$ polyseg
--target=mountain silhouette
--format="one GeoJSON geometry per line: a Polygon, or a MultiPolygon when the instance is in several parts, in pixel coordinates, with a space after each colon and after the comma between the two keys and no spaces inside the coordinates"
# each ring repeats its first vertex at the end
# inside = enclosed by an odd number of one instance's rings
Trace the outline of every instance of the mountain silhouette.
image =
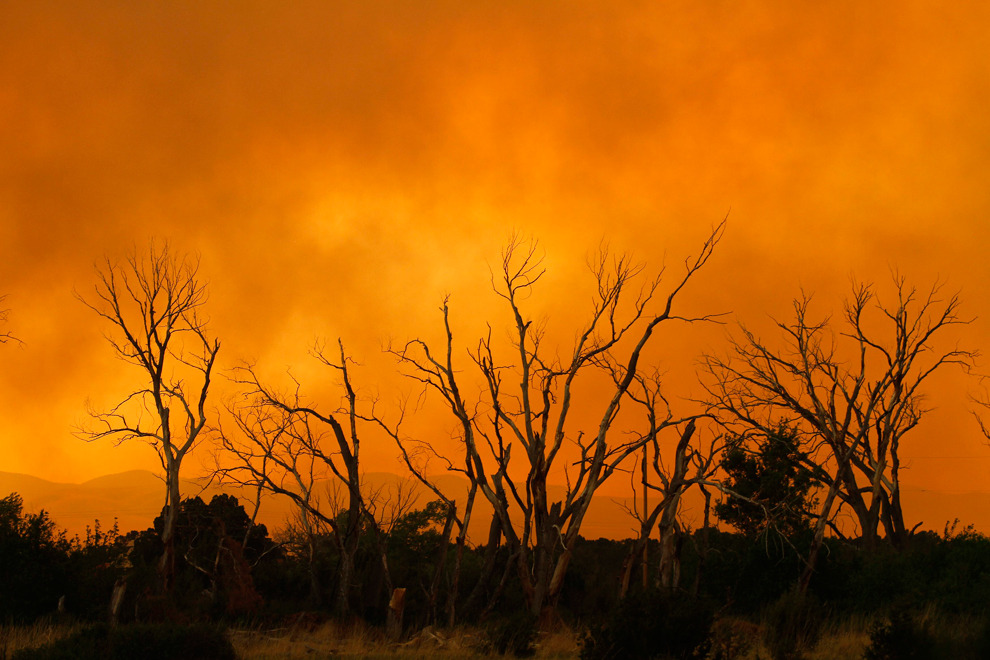
{"type": "MultiPolygon", "coordinates": [[[[133,470],[99,477],[77,484],[53,482],[27,474],[0,472],[0,497],[16,491],[23,498],[25,511],[46,510],[58,526],[67,530],[70,535],[81,534],[98,519],[103,529],[109,528],[116,517],[121,532],[147,529],[161,511],[165,493],[164,482],[151,471],[133,470]]],[[[942,532],[947,524],[959,518],[958,530],[970,524],[981,533],[990,534],[990,493],[948,493],[912,487],[902,487],[902,498],[909,527],[921,521],[921,528],[942,532]]],[[[623,539],[635,536],[638,525],[626,509],[631,505],[631,498],[599,496],[593,501],[582,529],[582,536],[592,539],[601,537],[623,539]]],[[[400,485],[404,492],[413,494],[412,508],[422,508],[434,495],[417,482],[392,473],[372,472],[364,476],[365,492],[379,491],[386,497],[394,494],[400,485]]],[[[265,496],[257,521],[266,524],[272,534],[284,525],[293,512],[292,504],[285,497],[265,496]]],[[[182,480],[183,497],[201,496],[207,501],[215,494],[223,492],[238,496],[247,509],[250,505],[246,493],[233,488],[210,486],[204,490],[202,483],[192,480],[182,480]]],[[[492,510],[479,492],[469,533],[476,542],[484,542],[492,510]]],[[[467,481],[454,475],[440,475],[434,479],[442,493],[462,503],[467,489],[467,481]]],[[[689,527],[698,528],[702,523],[703,503],[700,495],[692,492],[683,502],[683,516],[689,527]]],[[[549,486],[550,498],[561,496],[564,487],[549,486]]]]}

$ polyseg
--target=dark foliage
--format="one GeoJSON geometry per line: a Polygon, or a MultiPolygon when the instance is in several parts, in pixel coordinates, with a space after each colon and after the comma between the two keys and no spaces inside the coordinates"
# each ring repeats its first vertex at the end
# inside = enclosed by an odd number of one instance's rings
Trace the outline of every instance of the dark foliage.
{"type": "Polygon", "coordinates": [[[201,624],[182,626],[170,624],[136,624],[115,628],[103,624],[86,628],[68,637],[35,649],[23,649],[13,654],[10,660],[236,660],[234,649],[223,630],[212,626],[201,624]]]}
{"type": "MultiPolygon", "coordinates": [[[[251,566],[276,560],[267,556],[275,549],[264,525],[252,525],[250,518],[234,496],[219,493],[207,505],[199,497],[187,498],[181,504],[176,534],[177,564],[173,599],[175,604],[192,616],[239,616],[257,611],[263,602],[255,586],[251,566]]],[[[141,572],[145,577],[161,553],[160,541],[156,544],[153,536],[160,536],[163,526],[163,515],[154,520],[155,534],[144,533],[139,536],[141,548],[134,547],[140,555],[141,572]]]]}
{"type": "Polygon", "coordinates": [[[942,536],[929,532],[912,535],[901,549],[885,543],[868,550],[853,544],[830,543],[828,555],[821,564],[812,586],[822,599],[829,601],[842,611],[865,613],[920,610],[933,605],[946,614],[977,615],[990,612],[990,539],[967,528],[958,534],[949,531],[942,536]]]}
{"type": "MultiPolygon", "coordinates": [[[[682,584],[700,594],[644,592],[638,571],[629,598],[620,602],[616,593],[629,541],[577,539],[556,614],[571,625],[588,627],[580,649],[584,658],[687,657],[705,644],[715,608],[730,618],[760,623],[764,641],[774,658],[797,658],[812,648],[826,618],[880,615],[886,621],[872,632],[870,652],[874,658],[929,657],[963,659],[990,657],[990,539],[970,530],[916,533],[899,545],[828,539],[806,598],[791,591],[803,567],[794,550],[764,535],[756,538],[714,530],[687,536],[682,557],[682,584]]],[[[195,497],[184,502],[177,541],[178,557],[174,601],[159,595],[157,569],[163,546],[155,529],[119,535],[115,526],[103,531],[98,522],[81,538],[68,539],[44,513],[25,513],[18,495],[0,499],[0,613],[7,621],[26,622],[54,614],[62,596],[68,616],[81,621],[106,621],[113,586],[126,578],[127,592],[120,621],[191,623],[199,621],[243,621],[248,609],[231,608],[231,602],[264,596],[250,615],[250,622],[279,626],[303,612],[320,619],[329,616],[326,601],[314,605],[308,598],[312,587],[308,554],[302,545],[276,546],[261,526],[249,529],[249,518],[234,498],[220,495],[208,504],[195,497]]],[[[381,537],[366,529],[356,560],[352,603],[369,624],[383,624],[388,595],[379,551],[385,548],[393,586],[406,588],[406,626],[413,629],[443,622],[455,547],[451,544],[438,574],[445,511],[437,501],[405,514],[381,537]]],[[[525,599],[505,547],[498,549],[495,568],[477,599],[468,598],[480,578],[486,547],[464,548],[457,621],[486,627],[485,651],[519,655],[531,654],[539,623],[525,612],[525,599]],[[489,601],[503,575],[507,578],[500,596],[489,608],[489,601]]],[[[321,594],[331,594],[338,553],[331,534],[315,538],[315,569],[321,594]]],[[[79,642],[50,652],[77,654],[36,657],[79,657],[87,643],[113,658],[110,639],[117,635],[96,627],[81,634],[79,642]]],[[[183,645],[186,634],[174,627],[158,626],[164,649],[183,645]]],[[[113,648],[129,649],[128,631],[143,630],[127,624],[113,648]]],[[[134,646],[146,643],[149,633],[135,633],[134,646]]],[[[149,657],[142,646],[138,657],[149,657]]]]}
{"type": "Polygon", "coordinates": [[[866,660],[929,660],[935,658],[936,645],[934,636],[927,626],[917,621],[907,613],[902,611],[892,616],[890,620],[876,624],[870,634],[871,643],[865,654],[866,660]]]}
{"type": "Polygon", "coordinates": [[[63,532],[57,531],[54,523],[44,510],[36,514],[24,513],[21,496],[15,493],[0,499],[0,616],[3,620],[28,621],[41,615],[54,612],[69,580],[69,555],[72,545],[63,532]]]}
{"type": "Polygon", "coordinates": [[[680,594],[670,594],[661,590],[628,596],[599,624],[591,627],[581,641],[581,659],[586,660],[643,659],[666,657],[677,658],[689,658],[707,643],[714,618],[714,608],[707,601],[680,594]]]}
{"type": "MultiPolygon", "coordinates": [[[[588,620],[614,608],[618,601],[618,589],[623,563],[628,552],[630,541],[616,541],[608,539],[587,540],[580,537],[575,544],[569,570],[565,576],[560,599],[560,614],[574,620],[588,620]]],[[[651,545],[652,556],[656,556],[656,545],[651,545]]]]}
{"type": "Polygon", "coordinates": [[[129,565],[130,549],[128,539],[120,536],[116,522],[109,530],[104,530],[97,519],[92,527],[87,527],[84,538],[74,540],[68,559],[68,570],[69,578],[64,586],[65,604],[67,612],[82,620],[101,620],[106,618],[109,604],[115,583],[124,577],[132,570],[129,565]]]}
{"type": "Polygon", "coordinates": [[[727,486],[750,501],[731,496],[715,506],[716,516],[753,539],[772,532],[790,539],[805,533],[811,528],[815,499],[812,489],[815,483],[812,472],[800,462],[802,454],[800,437],[790,429],[782,425],[776,432],[758,439],[755,448],[747,447],[748,438],[738,437],[730,441],[720,461],[720,466],[727,476],[727,486]]]}
{"type": "MultiPolygon", "coordinates": [[[[708,537],[709,550],[704,569],[700,577],[700,591],[735,614],[755,614],[777,599],[794,585],[801,573],[803,565],[798,556],[787,548],[767,542],[758,543],[742,535],[710,530],[708,537]]],[[[693,556],[695,544],[686,544],[684,564],[697,564],[693,556]]]]}
{"type": "Polygon", "coordinates": [[[812,649],[817,642],[826,618],[822,605],[813,594],[803,594],[792,588],[764,611],[764,642],[775,660],[796,660],[802,657],[804,652],[812,649]]]}
{"type": "Polygon", "coordinates": [[[486,626],[486,644],[482,651],[490,653],[509,654],[515,657],[530,657],[534,655],[536,650],[535,645],[538,631],[537,624],[537,618],[524,609],[519,609],[514,614],[497,617],[486,626]]]}

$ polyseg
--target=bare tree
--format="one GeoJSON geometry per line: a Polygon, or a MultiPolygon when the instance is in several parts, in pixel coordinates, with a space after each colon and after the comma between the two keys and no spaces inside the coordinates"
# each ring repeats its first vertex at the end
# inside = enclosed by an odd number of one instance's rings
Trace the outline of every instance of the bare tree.
{"type": "Polygon", "coordinates": [[[116,356],[142,370],[146,385],[129,394],[109,411],[91,411],[95,425],[80,431],[80,436],[89,441],[108,438],[118,444],[133,440],[141,440],[151,445],[157,453],[164,471],[166,491],[162,540],[164,547],[160,568],[163,590],[170,593],[175,567],[174,539],[180,504],[180,470],[183,461],[197,443],[207,423],[206,405],[214,366],[220,346],[219,340],[208,337],[207,319],[200,314],[207,298],[206,285],[198,277],[198,260],[173,255],[167,244],[159,245],[152,243],[146,255],[134,253],[121,265],[107,259],[102,267],[97,268],[98,281],[92,298],[76,297],[111,325],[106,337],[116,356]]]}
{"type": "Polygon", "coordinates": [[[358,399],[350,379],[349,362],[342,343],[338,339],[336,355],[332,357],[321,344],[312,353],[320,362],[338,372],[344,393],[342,405],[330,411],[322,411],[302,399],[298,381],[293,392],[281,392],[261,382],[252,364],[236,369],[234,380],[245,388],[243,402],[231,408],[240,433],[236,436],[222,432],[221,441],[227,457],[219,460],[221,481],[259,488],[288,498],[298,506],[299,516],[313,544],[315,525],[323,525],[330,529],[340,556],[334,602],[337,613],[346,614],[350,612],[350,595],[362,523],[377,525],[373,506],[363,495],[360,469],[360,437],[357,426],[365,419],[358,413],[358,399]],[[317,490],[317,483],[326,480],[343,490],[339,496],[322,501],[317,490]]]}
{"type": "MultiPolygon", "coordinates": [[[[0,295],[0,324],[5,326],[8,321],[10,312],[9,308],[2,308],[2,306],[5,302],[7,297],[6,295],[0,295]]],[[[20,341],[14,334],[6,330],[0,331],[0,344],[4,344],[12,341],[20,344],[20,341]]]]}
{"type": "Polygon", "coordinates": [[[662,274],[642,282],[643,268],[603,249],[589,263],[596,287],[588,320],[578,333],[569,359],[561,361],[544,343],[544,329],[528,318],[523,306],[545,271],[537,244],[512,240],[505,250],[492,286],[511,312],[510,348],[515,357],[503,364],[490,330],[470,356],[482,375],[484,414],[473,413],[460,397],[451,356],[452,334],[444,311],[448,361],[434,360],[425,342],[413,341],[401,357],[413,376],[425,377],[429,386],[439,391],[464,430],[462,442],[466,467],[462,469],[494,508],[499,527],[514,557],[515,569],[533,616],[552,617],[576,540],[595,492],[621,464],[648,441],[647,436],[631,437],[614,430],[620,407],[637,376],[643,351],[660,325],[670,321],[700,321],[711,316],[686,317],[676,314],[673,306],[686,284],[708,261],[724,230],[723,220],[705,240],[698,256],[685,261],[685,269],[664,297],[660,293],[662,274]],[[606,361],[617,376],[604,398],[581,402],[582,409],[598,408],[596,428],[587,433],[580,431],[575,434],[569,422],[574,405],[575,384],[581,375],[599,373],[606,361]],[[552,502],[547,487],[551,476],[567,481],[563,498],[552,502]],[[512,477],[521,476],[519,485],[512,477]]]}
{"type": "MultiPolygon", "coordinates": [[[[317,538],[324,522],[312,512],[322,510],[320,503],[318,463],[304,448],[319,442],[303,418],[259,395],[247,395],[238,400],[226,402],[226,408],[236,427],[236,432],[231,432],[222,424],[218,425],[219,445],[216,452],[214,473],[221,484],[236,485],[253,493],[254,505],[252,521],[257,518],[264,492],[287,494],[295,505],[292,529],[301,535],[296,544],[304,546],[309,568],[311,602],[318,604],[323,601],[317,570],[317,538]]],[[[294,395],[294,402],[298,402],[298,395],[294,395]]]]}
{"type": "MultiPolygon", "coordinates": [[[[457,420],[461,451],[456,463],[436,451],[430,443],[398,435],[398,426],[391,427],[376,417],[376,422],[394,441],[409,472],[447,506],[448,516],[443,530],[441,551],[438,558],[436,574],[430,593],[431,605],[435,605],[439,583],[446,560],[446,549],[455,523],[458,529],[455,545],[455,557],[447,596],[447,624],[451,627],[455,624],[461,564],[478,490],[477,470],[481,467],[474,459],[478,451],[475,430],[475,414],[468,407],[458,385],[453,356],[453,334],[450,327],[448,296],[441,307],[446,340],[444,354],[435,356],[426,343],[418,339],[407,342],[401,350],[390,347],[385,349],[395,357],[406,376],[421,383],[442,398],[457,420]],[[437,459],[448,471],[464,476],[469,485],[465,500],[460,513],[456,502],[441,491],[427,475],[426,466],[431,458],[437,459]]],[[[498,519],[495,515],[486,550],[486,562],[479,585],[485,584],[494,568],[494,554],[501,536],[498,519]]]]}
{"type": "Polygon", "coordinates": [[[624,564],[619,592],[621,598],[627,594],[637,560],[642,567],[644,588],[648,586],[648,543],[654,529],[658,529],[661,546],[655,582],[657,586],[668,589],[678,589],[680,581],[680,564],[681,528],[679,517],[682,498],[692,486],[704,484],[711,478],[715,470],[719,444],[714,440],[705,446],[695,440],[697,420],[702,416],[694,416],[681,420],[674,420],[669,404],[663,395],[659,373],[637,376],[627,395],[642,407],[647,419],[640,470],[642,506],[635,499],[637,487],[633,482],[634,500],[629,512],[640,524],[639,536],[632,546],[624,564]],[[660,440],[662,431],[673,425],[683,426],[672,454],[665,459],[660,440]],[[657,499],[651,506],[649,495],[654,494],[657,499]]]}
{"type": "Polygon", "coordinates": [[[752,431],[766,435],[783,425],[793,428],[806,441],[801,452],[824,492],[805,579],[809,578],[824,534],[839,506],[853,511],[863,538],[870,544],[878,538],[880,526],[896,544],[908,535],[901,506],[899,484],[901,438],[918,424],[925,411],[922,384],[935,372],[951,364],[970,368],[976,353],[956,348],[940,349],[936,342],[943,330],[966,321],[958,316],[959,297],[940,298],[941,285],[936,284],[925,294],[908,285],[902,277],[894,275],[894,301],[885,304],[879,301],[871,286],[856,284],[845,306],[841,330],[834,330],[830,319],[811,320],[809,295],[794,300],[794,321],[775,323],[785,341],[776,349],[742,326],[741,337],[732,338],[729,357],[706,356],[707,388],[712,409],[734,433],[752,431]]]}

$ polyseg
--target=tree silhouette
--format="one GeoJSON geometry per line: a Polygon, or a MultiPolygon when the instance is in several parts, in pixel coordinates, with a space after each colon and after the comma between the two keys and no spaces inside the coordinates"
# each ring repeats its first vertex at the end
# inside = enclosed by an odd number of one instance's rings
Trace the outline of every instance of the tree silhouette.
{"type": "Polygon", "coordinates": [[[198,260],[173,255],[168,246],[152,243],[146,255],[132,253],[122,265],[107,260],[97,270],[98,280],[93,298],[76,297],[111,326],[106,336],[115,355],[143,372],[145,386],[129,394],[108,411],[91,410],[94,427],[80,430],[80,436],[89,441],[108,438],[118,444],[138,439],[150,444],[158,454],[165,476],[165,514],[161,534],[164,550],[160,563],[161,584],[165,593],[170,593],[175,567],[174,539],[180,504],[180,471],[183,461],[199,440],[207,422],[207,399],[220,342],[207,335],[207,319],[200,315],[207,298],[206,286],[198,277],[198,260]]]}
{"type": "MultiPolygon", "coordinates": [[[[340,615],[350,613],[350,595],[363,521],[373,528],[378,524],[361,489],[359,424],[364,420],[358,411],[358,399],[350,379],[350,361],[340,340],[333,356],[320,344],[313,353],[321,363],[339,373],[346,404],[337,409],[325,410],[303,399],[298,381],[291,392],[280,391],[260,380],[253,364],[235,369],[233,379],[244,388],[241,399],[228,406],[237,430],[237,434],[220,429],[224,458],[218,459],[217,473],[222,482],[239,484],[287,497],[296,505],[304,533],[309,537],[311,566],[315,559],[314,540],[319,527],[329,528],[340,555],[334,606],[340,615]],[[343,492],[322,500],[317,484],[327,478],[343,492]]],[[[318,588],[312,570],[314,596],[318,588]]]]}
{"type": "Polygon", "coordinates": [[[720,466],[727,478],[725,485],[740,496],[731,496],[715,506],[715,512],[719,519],[731,525],[748,536],[756,537],[774,530],[788,538],[810,530],[818,506],[813,490],[816,482],[812,473],[803,463],[806,457],[801,456],[801,439],[789,428],[782,426],[773,432],[756,438],[738,436],[729,440],[722,454],[720,466]]]}
{"type": "Polygon", "coordinates": [[[800,456],[822,489],[822,498],[802,588],[806,587],[826,530],[841,507],[852,512],[867,546],[876,543],[881,526],[893,543],[902,544],[910,532],[905,525],[900,496],[900,442],[924,415],[923,385],[933,373],[951,365],[971,368],[976,353],[958,348],[940,348],[941,335],[951,326],[968,323],[958,316],[959,296],[942,297],[939,282],[926,292],[920,292],[895,273],[893,300],[883,304],[871,285],[855,284],[845,306],[840,330],[834,330],[831,318],[812,319],[810,295],[794,300],[794,319],[775,322],[783,340],[779,347],[764,341],[743,326],[740,337],[732,338],[728,357],[705,356],[706,385],[712,410],[732,432],[770,435],[785,424],[803,439],[800,456]]]}
{"type": "MultiPolygon", "coordinates": [[[[631,456],[651,439],[649,434],[623,437],[614,427],[621,406],[640,372],[644,351],[661,324],[707,320],[712,316],[681,317],[674,308],[687,284],[707,262],[723,234],[724,220],[705,239],[697,256],[685,260],[683,269],[663,294],[663,272],[652,278],[643,277],[644,267],[631,262],[627,255],[611,255],[605,246],[588,261],[594,289],[588,316],[575,333],[575,342],[566,358],[545,341],[545,328],[531,319],[525,306],[546,270],[538,245],[514,238],[502,252],[502,260],[492,278],[494,292],[504,303],[512,318],[506,355],[490,330],[469,354],[484,381],[482,397],[471,406],[460,395],[447,307],[443,309],[447,342],[443,351],[432,350],[424,340],[411,340],[398,355],[406,373],[441,395],[462,430],[463,467],[448,460],[450,467],[470,479],[494,509],[498,527],[489,543],[504,536],[530,612],[546,622],[555,615],[556,605],[580,529],[596,491],[631,456]],[[601,399],[581,401],[577,396],[580,381],[603,374],[613,382],[601,399]],[[571,413],[577,408],[594,410],[596,421],[588,432],[574,432],[571,413]],[[567,485],[561,499],[553,499],[547,487],[550,478],[561,478],[567,485]],[[524,477],[518,486],[513,477],[524,477]]],[[[672,426],[687,420],[668,418],[661,426],[672,426]]]]}
{"type": "MultiPolygon", "coordinates": [[[[3,308],[2,306],[6,300],[7,295],[0,295],[0,325],[5,326],[8,321],[10,310],[7,308],[3,308]]],[[[8,330],[2,330],[0,333],[0,344],[4,344],[12,341],[19,342],[16,336],[8,330]]]]}

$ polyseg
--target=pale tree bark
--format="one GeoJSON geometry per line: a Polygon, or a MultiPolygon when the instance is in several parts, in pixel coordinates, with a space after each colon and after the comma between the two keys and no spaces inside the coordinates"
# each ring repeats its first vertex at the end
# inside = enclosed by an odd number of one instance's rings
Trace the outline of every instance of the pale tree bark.
{"type": "Polygon", "coordinates": [[[614,257],[604,248],[590,263],[595,289],[588,321],[579,329],[569,359],[561,361],[554,350],[543,345],[544,331],[528,318],[523,306],[545,271],[537,245],[513,240],[504,251],[500,269],[493,277],[493,287],[511,313],[510,350],[514,355],[503,362],[490,330],[470,355],[484,380],[484,396],[470,409],[486,411],[467,415],[468,405],[451,395],[456,369],[452,363],[452,338],[445,304],[444,313],[448,355],[446,362],[432,360],[424,341],[412,342],[419,352],[413,364],[408,362],[409,345],[403,355],[412,376],[425,374],[430,388],[438,378],[444,382],[439,389],[449,408],[462,423],[464,460],[480,492],[493,507],[531,613],[547,623],[552,618],[575,543],[596,490],[629,458],[649,440],[645,436],[631,438],[613,430],[621,405],[638,374],[643,353],[658,327],[668,322],[709,320],[711,316],[686,317],[675,312],[675,303],[691,278],[706,264],[723,233],[724,222],[717,225],[704,242],[698,256],[685,261],[683,274],[676,278],[665,297],[661,294],[662,274],[636,286],[644,270],[624,256],[614,257]],[[576,384],[586,374],[599,373],[607,361],[618,376],[603,400],[581,401],[582,408],[598,408],[596,428],[575,432],[570,422],[576,384]],[[547,491],[550,478],[566,481],[564,496],[554,502],[547,491]]]}
{"type": "MultiPolygon", "coordinates": [[[[432,590],[438,589],[446,561],[446,549],[455,524],[457,528],[454,560],[448,588],[446,604],[446,624],[451,627],[455,625],[462,560],[467,541],[469,527],[479,487],[478,470],[485,468],[474,459],[478,454],[475,426],[475,414],[462,396],[454,366],[453,351],[453,335],[450,324],[448,298],[441,307],[446,341],[443,354],[435,357],[426,343],[421,340],[411,340],[400,349],[389,346],[386,350],[396,358],[404,374],[441,397],[457,420],[461,451],[456,463],[435,451],[430,443],[400,436],[397,427],[393,428],[376,419],[381,427],[394,441],[410,473],[447,506],[448,515],[442,536],[443,551],[439,555],[432,590]],[[431,460],[442,463],[446,471],[463,476],[469,484],[463,507],[459,509],[456,501],[442,492],[426,472],[431,460]]],[[[494,554],[498,541],[490,538],[483,572],[478,582],[479,586],[488,581],[494,568],[494,554]]],[[[431,602],[435,602],[437,594],[431,592],[431,602]]]]}
{"type": "Polygon", "coordinates": [[[242,401],[228,407],[234,418],[239,433],[221,432],[223,455],[217,459],[217,473],[222,481],[260,489],[289,498],[296,506],[312,542],[316,524],[329,528],[338,552],[337,583],[333,599],[335,611],[342,616],[351,612],[351,589],[355,571],[355,559],[364,522],[369,526],[379,547],[386,583],[391,581],[384,548],[387,534],[380,519],[389,506],[382,497],[366,497],[362,490],[359,424],[375,418],[373,414],[363,414],[358,411],[358,398],[351,381],[350,362],[340,340],[333,356],[321,344],[312,352],[315,358],[338,373],[344,403],[332,411],[322,411],[302,398],[299,383],[293,380],[295,388],[290,392],[282,392],[262,382],[252,364],[235,369],[234,380],[243,388],[242,401]],[[322,499],[317,491],[318,482],[328,482],[340,488],[332,498],[322,499]]]}
{"type": "Polygon", "coordinates": [[[810,296],[795,299],[793,321],[775,323],[784,340],[776,349],[742,326],[727,357],[706,356],[707,388],[712,412],[733,432],[767,434],[787,423],[804,437],[803,460],[824,491],[810,553],[812,567],[826,530],[840,506],[852,512],[867,545],[879,540],[881,526],[889,540],[901,544],[908,535],[900,502],[899,453],[901,439],[918,424],[924,412],[922,384],[935,372],[953,364],[968,369],[976,356],[973,351],[940,347],[941,335],[951,326],[968,322],[958,316],[959,299],[954,295],[942,299],[938,283],[925,294],[908,285],[902,277],[895,275],[893,300],[883,304],[869,285],[855,285],[845,307],[840,329],[834,329],[830,319],[811,321],[810,296]]]}
{"type": "Polygon", "coordinates": [[[658,434],[665,424],[658,423],[656,397],[660,390],[655,390],[644,400],[647,406],[649,422],[649,442],[643,446],[643,463],[641,467],[642,508],[635,504],[629,511],[640,524],[639,536],[631,546],[623,567],[619,591],[620,598],[626,596],[631,586],[633,573],[638,561],[643,573],[643,588],[649,587],[647,547],[655,528],[658,532],[660,543],[660,555],[657,560],[656,585],[672,591],[679,587],[679,554],[681,527],[679,519],[680,505],[684,494],[692,487],[706,482],[715,472],[718,444],[712,441],[706,448],[697,443],[691,444],[696,430],[696,418],[689,418],[671,454],[665,461],[658,434]],[[652,506],[648,505],[650,493],[657,498],[652,506]],[[653,460],[648,462],[647,455],[652,451],[653,460]]]}
{"type": "Polygon", "coordinates": [[[181,499],[180,472],[183,461],[201,438],[208,419],[206,406],[213,370],[220,346],[219,340],[208,337],[206,318],[200,314],[207,298],[206,285],[198,277],[198,260],[176,257],[166,245],[152,245],[146,255],[133,254],[122,264],[107,261],[97,269],[98,280],[93,297],[76,296],[110,325],[107,338],[116,356],[141,370],[146,378],[144,387],[130,394],[108,411],[92,411],[94,427],[80,430],[78,434],[86,440],[111,439],[118,444],[132,440],[144,440],[156,450],[164,471],[166,491],[162,540],[164,548],[160,566],[161,585],[165,593],[170,593],[175,569],[174,539],[181,499]]]}
{"type": "MultiPolygon", "coordinates": [[[[396,524],[412,510],[418,500],[418,496],[411,482],[399,480],[390,487],[388,483],[372,487],[362,488],[365,513],[372,539],[378,554],[382,577],[383,588],[386,595],[391,595],[396,587],[392,578],[388,557],[392,532],[396,524]]],[[[402,589],[407,585],[399,585],[402,589]]]]}
{"type": "MultiPolygon", "coordinates": [[[[326,600],[317,576],[317,537],[324,526],[313,511],[321,511],[318,481],[321,474],[318,463],[305,448],[318,441],[304,416],[293,413],[262,395],[252,393],[225,404],[236,429],[234,433],[223,425],[218,425],[219,446],[216,451],[214,473],[220,483],[249,489],[255,493],[255,517],[260,507],[263,492],[287,495],[295,506],[292,528],[303,538],[293,540],[293,545],[303,545],[308,562],[310,585],[310,602],[318,605],[326,600]]],[[[298,392],[291,395],[291,403],[298,403],[298,392]]],[[[289,395],[280,394],[284,401],[289,401],[289,395]]]]}

